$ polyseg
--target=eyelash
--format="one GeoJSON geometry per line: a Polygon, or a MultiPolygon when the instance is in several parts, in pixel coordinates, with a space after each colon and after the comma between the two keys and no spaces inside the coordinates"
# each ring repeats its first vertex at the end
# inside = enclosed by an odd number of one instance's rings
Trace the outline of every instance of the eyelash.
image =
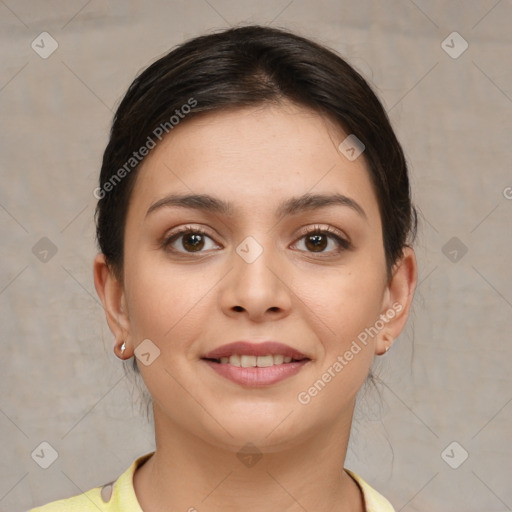
{"type": "MultiPolygon", "coordinates": [[[[330,227],[323,228],[317,225],[316,226],[301,229],[301,235],[297,241],[298,241],[309,235],[326,235],[335,240],[338,245],[338,249],[334,251],[328,251],[327,254],[334,253],[339,253],[352,248],[352,244],[347,240],[339,235],[337,231],[330,227]]],[[[162,241],[162,248],[174,253],[191,255],[195,252],[186,252],[178,251],[169,247],[171,244],[185,234],[199,234],[212,239],[208,232],[199,227],[188,226],[184,226],[162,241]]],[[[316,253],[311,251],[305,251],[311,254],[324,254],[324,251],[316,253]]]]}

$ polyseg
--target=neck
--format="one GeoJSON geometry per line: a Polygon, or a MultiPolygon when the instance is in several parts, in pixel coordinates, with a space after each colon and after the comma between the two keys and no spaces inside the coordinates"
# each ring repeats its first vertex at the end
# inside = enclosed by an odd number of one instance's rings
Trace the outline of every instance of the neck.
{"type": "Polygon", "coordinates": [[[172,510],[216,512],[229,512],[241,510],[263,510],[267,512],[309,510],[320,512],[364,512],[363,500],[358,486],[343,469],[350,431],[351,417],[336,423],[290,448],[268,451],[255,449],[252,457],[244,457],[242,453],[212,445],[172,423],[155,407],[155,425],[156,453],[134,473],[135,493],[144,512],[156,512],[172,510]]]}

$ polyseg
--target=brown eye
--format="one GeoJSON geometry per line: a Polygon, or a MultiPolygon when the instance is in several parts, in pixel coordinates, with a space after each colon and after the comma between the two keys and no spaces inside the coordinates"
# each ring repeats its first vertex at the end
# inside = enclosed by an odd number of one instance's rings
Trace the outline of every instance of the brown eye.
{"type": "Polygon", "coordinates": [[[183,236],[182,239],[182,244],[183,248],[192,252],[200,251],[204,247],[205,243],[204,239],[204,235],[196,233],[190,233],[183,236]]]}
{"type": "Polygon", "coordinates": [[[203,250],[207,244],[208,240],[213,241],[211,237],[203,230],[196,228],[183,228],[164,240],[162,247],[167,251],[185,254],[190,253],[196,253],[203,252],[203,250]]]}
{"type": "Polygon", "coordinates": [[[313,234],[305,236],[305,241],[306,247],[314,252],[320,252],[324,251],[326,247],[328,242],[327,238],[325,234],[313,234]]]}
{"type": "Polygon", "coordinates": [[[303,236],[298,240],[300,241],[304,240],[304,244],[306,248],[306,252],[321,253],[331,253],[335,254],[351,248],[351,243],[340,236],[330,228],[326,228],[322,229],[318,227],[314,227],[313,229],[310,228],[305,230],[303,236]],[[329,248],[330,241],[333,241],[334,247],[330,250],[325,250],[329,248]]]}

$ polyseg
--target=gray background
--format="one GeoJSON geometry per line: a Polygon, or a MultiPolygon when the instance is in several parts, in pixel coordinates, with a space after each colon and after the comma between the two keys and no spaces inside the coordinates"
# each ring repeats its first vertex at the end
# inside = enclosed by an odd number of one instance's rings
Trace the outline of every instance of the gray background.
{"type": "Polygon", "coordinates": [[[93,194],[114,109],[137,72],[182,40],[213,29],[256,22],[289,28],[318,40],[340,52],[370,80],[387,109],[410,163],[414,199],[423,214],[416,248],[420,266],[420,282],[411,319],[406,330],[376,369],[381,378],[380,393],[369,388],[357,411],[347,465],[383,493],[400,512],[485,512],[512,510],[512,390],[511,355],[512,274],[510,268],[512,200],[511,145],[512,115],[512,3],[506,0],[466,1],[358,0],[344,1],[266,0],[258,2],[224,0],[156,1],[4,1],[0,2],[0,104],[3,133],[0,150],[0,257],[0,331],[2,339],[0,418],[0,510],[13,512],[76,494],[114,479],[141,455],[153,449],[152,427],[137,409],[138,392],[125,377],[121,363],[112,352],[113,340],[93,285],[92,268],[94,253],[93,194]],[[54,447],[59,457],[48,469],[42,469],[30,455],[44,440],[54,447]],[[45,60],[30,45],[46,30],[60,46],[45,60]],[[46,236],[58,249],[44,258],[37,241],[46,236]],[[452,57],[464,47],[449,35],[456,30],[470,46],[457,58],[452,57]],[[440,455],[454,441],[444,458],[456,467],[467,450],[469,457],[455,470],[440,455]]]}

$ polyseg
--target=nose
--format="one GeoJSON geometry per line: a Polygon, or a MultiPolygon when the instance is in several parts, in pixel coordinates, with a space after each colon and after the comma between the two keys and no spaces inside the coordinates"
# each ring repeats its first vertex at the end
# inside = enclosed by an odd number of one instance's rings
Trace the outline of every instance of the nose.
{"type": "Polygon", "coordinates": [[[232,269],[223,281],[221,292],[221,306],[225,314],[229,316],[245,315],[249,319],[255,322],[260,322],[281,319],[290,313],[293,292],[291,291],[289,273],[286,264],[269,242],[264,244],[252,237],[247,237],[234,251],[231,259],[232,269]]]}

